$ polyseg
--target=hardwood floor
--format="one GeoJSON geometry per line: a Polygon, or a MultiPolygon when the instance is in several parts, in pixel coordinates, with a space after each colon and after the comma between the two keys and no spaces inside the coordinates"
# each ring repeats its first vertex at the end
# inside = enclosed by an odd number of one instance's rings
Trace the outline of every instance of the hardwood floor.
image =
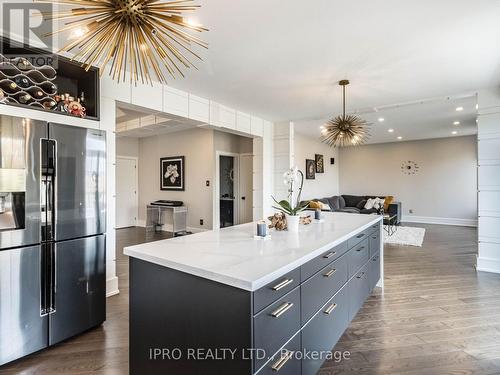
{"type": "MultiPolygon", "coordinates": [[[[325,364],[319,375],[344,374],[437,374],[500,374],[500,275],[476,273],[472,266],[475,262],[477,231],[473,228],[431,225],[421,225],[427,230],[423,248],[385,245],[385,291],[383,295],[378,292],[369,298],[334,350],[351,352],[351,358],[338,363],[332,361],[325,364]]],[[[61,344],[0,368],[0,374],[128,374],[128,259],[121,253],[124,246],[146,241],[143,228],[130,228],[117,231],[117,270],[119,281],[120,294],[107,299],[107,320],[102,326],[61,344]]],[[[169,234],[162,233],[150,239],[159,239],[169,234]]]]}
{"type": "Polygon", "coordinates": [[[338,363],[331,361],[324,365],[319,375],[345,374],[500,374],[500,275],[476,272],[473,266],[477,252],[476,229],[461,227],[411,224],[426,228],[426,237],[422,248],[385,245],[385,289],[383,295],[379,292],[371,296],[357,315],[334,350],[351,352],[351,358],[338,363]]]}

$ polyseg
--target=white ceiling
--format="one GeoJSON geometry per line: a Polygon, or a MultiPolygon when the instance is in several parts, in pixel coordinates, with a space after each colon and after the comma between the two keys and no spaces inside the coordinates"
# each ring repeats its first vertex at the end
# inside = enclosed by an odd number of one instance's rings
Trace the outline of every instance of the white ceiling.
{"type": "Polygon", "coordinates": [[[412,101],[474,92],[480,88],[500,85],[500,0],[424,0],[414,1],[388,0],[351,0],[274,1],[264,0],[245,1],[223,0],[213,1],[203,0],[201,10],[194,16],[211,30],[203,36],[210,44],[203,63],[199,63],[199,71],[188,71],[187,78],[172,81],[171,85],[221,102],[239,109],[260,115],[271,120],[298,120],[325,117],[341,110],[337,82],[341,79],[350,79],[348,107],[352,110],[377,107],[412,101]]]}
{"type": "MultiPolygon", "coordinates": [[[[499,86],[500,82],[500,0],[421,0],[417,1],[385,0],[354,0],[268,1],[200,0],[201,10],[189,17],[211,29],[202,36],[209,44],[209,51],[199,51],[205,60],[198,63],[199,70],[188,71],[185,79],[179,78],[170,82],[172,86],[274,121],[293,120],[298,124],[320,121],[340,112],[340,94],[337,83],[340,79],[348,79],[352,82],[348,89],[348,111],[371,111],[375,108],[439,97],[473,94],[480,88],[499,86]]],[[[428,107],[423,112],[397,109],[393,112],[398,128],[407,139],[429,137],[429,133],[446,118],[448,107],[436,105],[428,107]]],[[[386,135],[375,133],[372,140],[386,141],[386,135]]],[[[450,130],[443,127],[438,133],[444,135],[450,130]]]]}
{"type": "MultiPolygon", "coordinates": [[[[396,106],[391,106],[384,108],[380,108],[376,111],[362,112],[357,115],[371,124],[369,128],[370,136],[366,143],[379,143],[460,136],[477,134],[476,115],[476,95],[457,98],[447,98],[396,106]],[[456,111],[460,107],[464,110],[456,111]],[[457,121],[461,124],[455,125],[457,121]]],[[[320,126],[326,122],[327,118],[294,121],[296,132],[305,136],[320,138],[320,126]]]]}

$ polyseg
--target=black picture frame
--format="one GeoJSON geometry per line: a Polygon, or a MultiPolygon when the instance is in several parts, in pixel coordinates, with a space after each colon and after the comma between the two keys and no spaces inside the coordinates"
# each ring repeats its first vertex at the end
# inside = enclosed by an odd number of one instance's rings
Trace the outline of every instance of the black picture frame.
{"type": "Polygon", "coordinates": [[[173,191],[185,191],[185,156],[175,156],[173,157],[164,157],[160,158],[160,190],[173,191]],[[173,168],[178,176],[172,175],[173,172],[169,172],[169,166],[173,170],[173,168]]]}
{"type": "Polygon", "coordinates": [[[316,173],[324,173],[324,156],[320,154],[315,154],[315,168],[316,173]]]}
{"type": "Polygon", "coordinates": [[[306,159],[306,171],[305,175],[306,179],[315,179],[316,164],[314,159],[306,159]]]}

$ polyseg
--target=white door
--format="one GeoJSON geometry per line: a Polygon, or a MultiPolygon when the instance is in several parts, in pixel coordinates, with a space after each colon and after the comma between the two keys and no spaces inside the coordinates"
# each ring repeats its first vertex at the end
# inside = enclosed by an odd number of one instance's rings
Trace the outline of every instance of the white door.
{"type": "Polygon", "coordinates": [[[131,158],[117,157],[116,162],[116,228],[121,228],[133,226],[136,226],[138,211],[137,188],[137,159],[131,158]]]}
{"type": "Polygon", "coordinates": [[[240,159],[239,166],[240,164],[239,173],[239,196],[240,200],[239,207],[239,224],[247,223],[253,221],[253,156],[250,154],[241,154],[240,159]]]}

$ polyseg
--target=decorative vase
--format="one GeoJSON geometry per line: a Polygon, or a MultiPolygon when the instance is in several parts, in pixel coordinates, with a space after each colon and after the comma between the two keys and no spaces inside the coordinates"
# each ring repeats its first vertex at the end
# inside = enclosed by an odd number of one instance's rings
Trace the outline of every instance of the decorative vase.
{"type": "Polygon", "coordinates": [[[294,233],[298,232],[299,228],[300,215],[296,215],[292,216],[287,214],[286,216],[287,226],[287,230],[290,232],[294,232],[294,233]]]}

